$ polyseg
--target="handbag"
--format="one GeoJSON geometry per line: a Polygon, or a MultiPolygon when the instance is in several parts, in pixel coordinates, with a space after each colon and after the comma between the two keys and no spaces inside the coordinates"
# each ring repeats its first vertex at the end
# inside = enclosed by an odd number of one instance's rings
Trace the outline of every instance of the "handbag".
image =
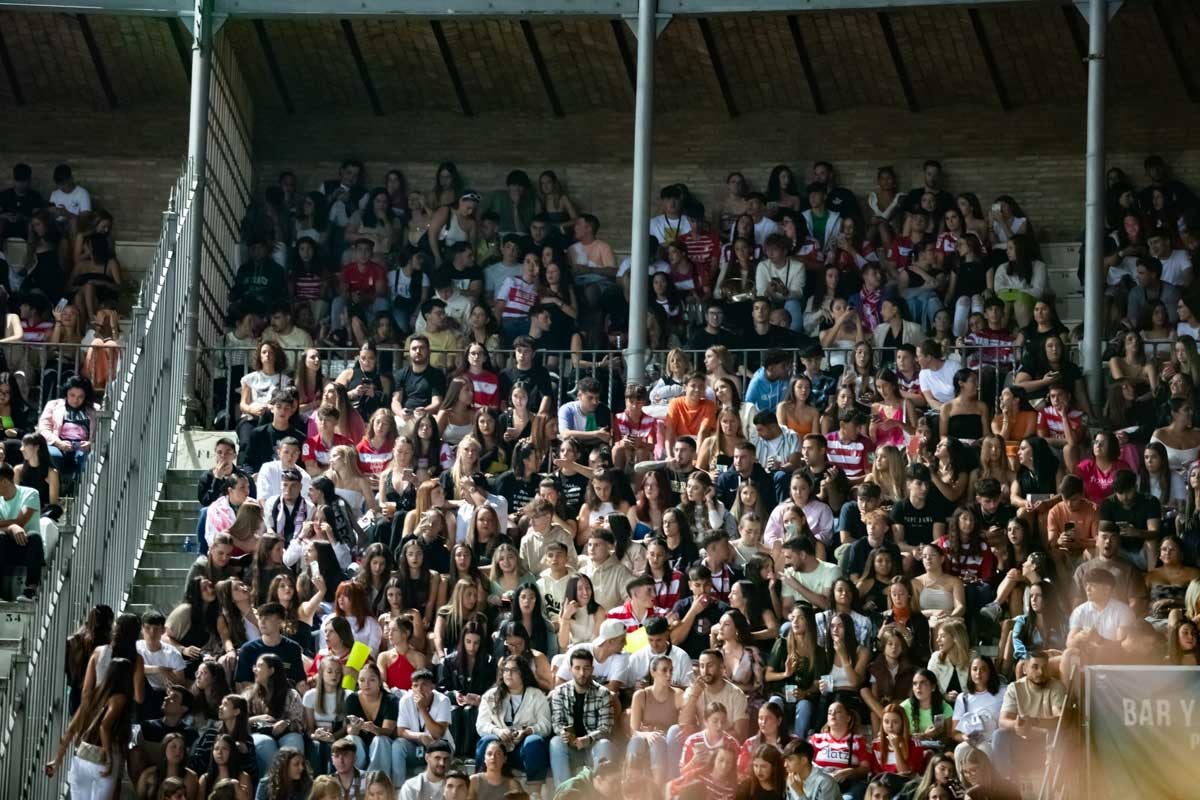
{"type": "Polygon", "coordinates": [[[84,761],[99,765],[103,765],[106,763],[104,750],[101,746],[86,742],[81,741],[76,747],[75,756],[84,761]]]}

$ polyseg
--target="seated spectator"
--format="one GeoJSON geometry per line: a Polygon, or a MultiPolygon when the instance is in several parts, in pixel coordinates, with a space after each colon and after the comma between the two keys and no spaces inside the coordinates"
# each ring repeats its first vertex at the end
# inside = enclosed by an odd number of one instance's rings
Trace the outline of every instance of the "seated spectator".
{"type": "MultiPolygon", "coordinates": [[[[298,397],[294,387],[277,390],[272,394],[270,404],[270,419],[263,424],[255,426],[246,438],[244,447],[239,450],[239,458],[242,464],[249,471],[257,475],[264,464],[271,460],[280,444],[286,439],[291,439],[298,443],[304,439],[305,429],[298,413],[298,397]]],[[[266,497],[265,493],[259,492],[257,496],[266,497]]],[[[295,456],[300,457],[300,451],[295,456]]]]}
{"type": "Polygon", "coordinates": [[[32,188],[32,168],[26,163],[18,163],[12,168],[13,185],[0,192],[0,241],[10,238],[27,239],[29,226],[34,213],[46,207],[46,203],[42,195],[32,188]]]}
{"type": "Polygon", "coordinates": [[[818,559],[816,552],[817,541],[811,536],[798,533],[783,542],[784,559],[787,565],[781,575],[783,604],[786,611],[798,602],[804,602],[822,610],[829,605],[829,595],[835,581],[842,576],[836,565],[818,559]]]}
{"type": "Polygon", "coordinates": [[[544,780],[549,766],[548,740],[551,734],[551,709],[545,694],[538,687],[526,661],[510,656],[501,660],[497,684],[482,695],[477,729],[480,737],[476,750],[476,764],[486,763],[489,746],[496,742],[505,750],[512,747],[507,756],[509,763],[525,772],[528,782],[537,788],[544,780]]]}
{"type": "Polygon", "coordinates": [[[70,166],[64,163],[56,166],[53,173],[53,180],[56,188],[50,195],[47,207],[54,214],[60,224],[73,228],[76,221],[81,214],[92,210],[92,200],[88,190],[76,183],[70,166]]]}
{"type": "Polygon", "coordinates": [[[1116,582],[1111,572],[1103,568],[1096,568],[1089,571],[1084,579],[1086,601],[1074,609],[1070,616],[1067,643],[1068,651],[1064,656],[1063,672],[1068,672],[1071,665],[1086,663],[1103,663],[1103,659],[1114,657],[1137,619],[1129,606],[1113,597],[1116,582]]]}
{"type": "Polygon", "coordinates": [[[1046,524],[1047,536],[1054,548],[1051,552],[1060,563],[1073,568],[1096,544],[1099,516],[1097,507],[1083,495],[1083,483],[1077,476],[1068,475],[1059,483],[1058,495],[1063,499],[1050,510],[1046,524]]]}
{"type": "Polygon", "coordinates": [[[612,705],[608,688],[593,681],[594,656],[589,650],[575,649],[567,656],[571,680],[556,687],[550,695],[551,729],[553,736],[549,749],[551,767],[556,785],[561,786],[587,761],[597,765],[609,757],[612,732],[612,705]],[[580,712],[572,712],[581,705],[580,712]]]}
{"type": "Polygon", "coordinates": [[[1132,607],[1137,611],[1144,612],[1147,602],[1146,573],[1126,559],[1120,550],[1121,530],[1114,522],[1100,521],[1098,525],[1095,547],[1090,550],[1095,555],[1076,566],[1073,577],[1073,601],[1082,602],[1086,596],[1086,577],[1092,569],[1107,569],[1115,578],[1113,598],[1132,607]]]}
{"type": "Polygon", "coordinates": [[[34,601],[40,587],[42,568],[45,562],[44,544],[40,530],[40,499],[36,489],[16,485],[14,469],[8,463],[0,463],[0,549],[9,574],[18,573],[23,567],[25,575],[16,586],[5,576],[0,576],[0,599],[7,601],[34,601]]]}
{"type": "Polygon", "coordinates": [[[93,439],[98,433],[95,402],[90,382],[82,378],[74,377],[66,382],[62,399],[51,400],[46,405],[38,421],[37,430],[47,441],[55,468],[65,475],[77,476],[83,472],[92,449],[93,439]]]}
{"type": "Polygon", "coordinates": [[[395,415],[402,434],[407,432],[416,421],[417,412],[433,415],[440,410],[442,398],[446,391],[446,380],[444,372],[430,363],[430,341],[426,336],[414,335],[408,340],[407,349],[409,356],[409,364],[397,371],[393,380],[394,392],[390,407],[395,415]]]}
{"type": "Polygon", "coordinates": [[[1041,770],[1048,740],[1057,726],[1067,701],[1067,691],[1061,682],[1051,676],[1048,655],[1043,651],[1034,651],[1026,663],[1026,675],[1006,687],[1000,714],[999,727],[992,736],[992,756],[999,771],[1006,776],[1041,770]]]}
{"type": "Polygon", "coordinates": [[[920,365],[919,382],[921,394],[929,408],[938,411],[955,397],[954,377],[960,368],[959,362],[943,358],[943,351],[941,345],[933,339],[926,339],[917,348],[917,360],[920,365]]]}
{"type": "Polygon", "coordinates": [[[445,741],[437,741],[425,748],[423,761],[425,765],[424,771],[403,783],[398,795],[399,800],[422,800],[427,797],[437,797],[440,793],[445,791],[453,750],[445,741]]]}
{"type": "Polygon", "coordinates": [[[249,260],[239,266],[229,292],[229,300],[231,304],[245,304],[256,309],[263,310],[270,308],[278,298],[288,296],[288,279],[286,270],[270,256],[271,245],[265,238],[255,238],[248,242],[249,260]]]}
{"type": "MultiPolygon", "coordinates": [[[[304,471],[300,459],[302,451],[302,440],[294,435],[279,439],[275,446],[276,458],[261,464],[255,479],[256,488],[255,496],[264,499],[264,508],[268,507],[265,500],[282,495],[284,476],[291,472],[296,472],[296,481],[306,496],[311,483],[311,476],[304,471]]],[[[290,535],[285,537],[285,541],[290,541],[290,535]]],[[[289,497],[293,503],[297,498],[289,497]]]]}
{"type": "MultiPolygon", "coordinates": [[[[807,743],[800,743],[790,746],[786,760],[790,771],[797,761],[801,767],[806,761],[809,766],[819,768],[835,781],[840,790],[831,791],[821,788],[831,797],[836,798],[839,793],[854,795],[869,774],[871,764],[870,747],[863,737],[855,732],[858,722],[850,710],[840,702],[834,702],[829,706],[826,725],[819,732],[812,735],[807,743]],[[812,753],[811,758],[806,758],[808,752],[812,753]]],[[[806,789],[812,774],[803,783],[806,789]]]]}

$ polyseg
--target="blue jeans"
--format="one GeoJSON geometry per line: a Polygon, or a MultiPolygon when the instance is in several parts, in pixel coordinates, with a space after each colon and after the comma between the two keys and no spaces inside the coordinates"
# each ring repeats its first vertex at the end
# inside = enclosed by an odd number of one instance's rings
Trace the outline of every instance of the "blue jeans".
{"type": "Polygon", "coordinates": [[[351,736],[356,748],[355,766],[360,770],[370,769],[384,772],[391,776],[392,772],[393,739],[382,736],[374,736],[368,749],[360,736],[351,736]]]}
{"type": "Polygon", "coordinates": [[[266,776],[270,767],[280,747],[292,747],[303,755],[306,751],[305,742],[303,734],[292,732],[284,734],[277,739],[269,735],[257,733],[252,734],[255,747],[255,755],[259,776],[266,776]]]}
{"type": "Polygon", "coordinates": [[[651,769],[656,775],[660,773],[665,774],[668,768],[667,762],[668,758],[668,744],[665,736],[653,742],[640,736],[635,736],[628,742],[626,758],[632,759],[643,753],[648,753],[651,769]]]}
{"type": "MultiPolygon", "coordinates": [[[[533,783],[540,783],[544,781],[550,764],[549,746],[545,738],[536,734],[532,734],[523,740],[519,746],[507,754],[507,764],[510,769],[518,770],[525,773],[527,781],[533,783]]],[[[475,772],[482,772],[484,767],[484,755],[489,744],[498,740],[497,736],[489,735],[481,738],[475,750],[475,772]]]]}
{"type": "Polygon", "coordinates": [[[1021,738],[1013,731],[998,729],[992,735],[992,748],[991,759],[998,773],[1008,776],[1018,775],[1033,770],[1040,772],[1044,767],[1046,748],[1046,737],[1036,730],[1028,739],[1021,738]]]}
{"type": "Polygon", "coordinates": [[[66,454],[56,446],[48,446],[55,468],[61,472],[70,473],[82,473],[85,468],[89,453],[74,449],[66,454]]]}
{"type": "Polygon", "coordinates": [[[667,759],[666,770],[666,776],[668,780],[678,777],[680,770],[680,762],[682,757],[684,741],[690,733],[677,724],[670,727],[667,733],[666,742],[666,755],[667,759]]]}
{"type": "Polygon", "coordinates": [[[803,328],[803,301],[799,298],[789,298],[784,302],[784,307],[790,316],[790,330],[793,332],[801,332],[803,328]]]}
{"type": "Polygon", "coordinates": [[[200,508],[195,534],[198,544],[198,551],[199,555],[207,555],[208,549],[208,544],[205,536],[208,507],[206,506],[200,508]]]}
{"type": "Polygon", "coordinates": [[[554,736],[549,743],[549,761],[555,784],[560,786],[585,765],[595,765],[610,758],[611,745],[608,739],[595,741],[589,749],[577,749],[568,745],[560,736],[554,736]]]}
{"type": "Polygon", "coordinates": [[[423,758],[418,758],[417,752],[419,745],[409,740],[401,738],[391,739],[391,747],[390,762],[391,770],[390,774],[395,786],[401,786],[408,778],[410,765],[415,767],[423,764],[423,758]]]}
{"type": "Polygon", "coordinates": [[[910,318],[926,329],[930,328],[934,315],[944,307],[933,288],[923,286],[904,290],[903,295],[906,302],[910,318]]]}
{"type": "Polygon", "coordinates": [[[807,739],[810,732],[812,719],[815,709],[815,705],[811,700],[801,699],[796,702],[795,707],[795,716],[793,729],[796,737],[800,738],[807,739]]]}

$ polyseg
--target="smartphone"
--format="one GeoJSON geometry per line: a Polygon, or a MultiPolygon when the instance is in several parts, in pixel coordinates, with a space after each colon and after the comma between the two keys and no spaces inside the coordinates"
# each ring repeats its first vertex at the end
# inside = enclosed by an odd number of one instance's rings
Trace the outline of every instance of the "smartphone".
{"type": "Polygon", "coordinates": [[[319,563],[314,561],[309,563],[309,569],[311,578],[315,579],[320,576],[320,572],[319,563]]]}
{"type": "Polygon", "coordinates": [[[1001,204],[997,202],[991,205],[991,211],[995,213],[1000,213],[1001,209],[1001,204]]]}

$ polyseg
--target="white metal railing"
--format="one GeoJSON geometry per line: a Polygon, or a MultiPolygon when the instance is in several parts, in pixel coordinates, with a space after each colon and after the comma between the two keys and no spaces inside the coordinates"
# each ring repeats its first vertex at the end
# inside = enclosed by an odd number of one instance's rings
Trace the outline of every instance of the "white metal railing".
{"type": "Polygon", "coordinates": [[[63,668],[66,639],[93,604],[104,603],[119,609],[124,605],[182,420],[186,389],[178,365],[186,355],[184,328],[186,312],[187,268],[177,257],[187,253],[188,239],[196,233],[189,202],[196,178],[186,164],[171,192],[153,263],[142,287],[126,342],[126,356],[108,387],[99,414],[92,457],[81,480],[72,512],[74,533],[59,544],[48,579],[43,582],[24,657],[15,661],[8,691],[0,699],[0,784],[5,798],[51,799],[62,796],[64,771],[47,780],[40,768],[52,753],[67,722],[67,685],[63,668]]]}

